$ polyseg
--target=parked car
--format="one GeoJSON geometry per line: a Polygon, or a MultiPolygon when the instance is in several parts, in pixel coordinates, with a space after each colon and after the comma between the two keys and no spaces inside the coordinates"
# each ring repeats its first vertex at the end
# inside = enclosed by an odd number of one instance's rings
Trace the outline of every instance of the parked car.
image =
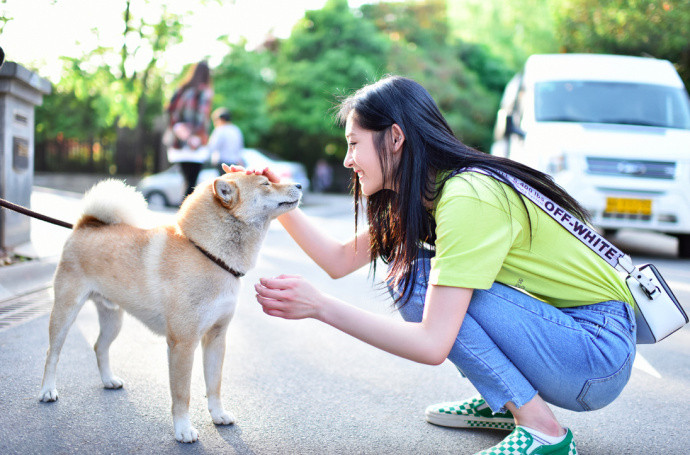
{"type": "MultiPolygon", "coordinates": [[[[177,206],[182,202],[185,185],[181,169],[178,164],[174,164],[166,170],[146,177],[139,182],[137,189],[145,196],[151,208],[159,208],[169,206],[177,206]]],[[[247,148],[242,151],[242,156],[248,168],[261,169],[268,167],[276,173],[282,180],[293,181],[301,184],[304,192],[309,190],[310,184],[305,167],[300,163],[280,160],[270,154],[254,149],[247,148]]],[[[210,180],[219,176],[218,170],[209,163],[203,165],[196,184],[210,180]]]]}
{"type": "Polygon", "coordinates": [[[497,117],[491,153],[518,161],[549,174],[592,214],[593,224],[609,233],[625,228],[651,230],[676,236],[679,241],[679,256],[690,258],[690,103],[682,81],[669,61],[650,58],[589,54],[557,54],[529,56],[523,69],[507,84],[497,117]]]}

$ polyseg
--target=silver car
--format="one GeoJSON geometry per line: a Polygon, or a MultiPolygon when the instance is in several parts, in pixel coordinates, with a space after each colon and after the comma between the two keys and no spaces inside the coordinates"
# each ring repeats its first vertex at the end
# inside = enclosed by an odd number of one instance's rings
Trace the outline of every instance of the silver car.
{"type": "MultiPolygon", "coordinates": [[[[139,182],[137,188],[147,200],[150,208],[161,208],[169,206],[179,206],[183,199],[185,184],[179,164],[174,164],[164,171],[146,177],[139,182]]],[[[282,180],[293,181],[300,184],[305,192],[309,190],[310,184],[305,167],[301,163],[279,160],[255,149],[247,148],[242,151],[242,156],[248,169],[263,169],[268,167],[279,176],[282,180]]],[[[198,177],[197,184],[218,177],[219,173],[216,167],[209,164],[204,164],[198,177]]]]}

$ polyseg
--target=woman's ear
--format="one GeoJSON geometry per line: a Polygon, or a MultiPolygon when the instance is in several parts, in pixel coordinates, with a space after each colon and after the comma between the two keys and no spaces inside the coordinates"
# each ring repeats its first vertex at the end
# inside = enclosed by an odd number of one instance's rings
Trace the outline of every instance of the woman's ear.
{"type": "Polygon", "coordinates": [[[391,127],[391,131],[393,144],[393,152],[398,152],[402,150],[402,146],[405,140],[405,136],[402,130],[398,125],[394,123],[391,127]]]}

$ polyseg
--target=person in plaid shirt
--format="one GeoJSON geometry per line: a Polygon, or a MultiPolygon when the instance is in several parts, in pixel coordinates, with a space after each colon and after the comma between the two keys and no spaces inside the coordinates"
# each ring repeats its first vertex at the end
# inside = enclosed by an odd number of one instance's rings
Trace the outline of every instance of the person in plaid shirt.
{"type": "Polygon", "coordinates": [[[208,132],[210,124],[210,116],[213,93],[210,70],[206,62],[201,61],[190,68],[182,84],[175,92],[167,109],[169,120],[168,128],[172,131],[172,140],[168,148],[168,160],[172,163],[180,163],[186,184],[185,196],[190,194],[193,190],[201,168],[202,163],[208,159],[206,145],[208,141],[208,132]]]}

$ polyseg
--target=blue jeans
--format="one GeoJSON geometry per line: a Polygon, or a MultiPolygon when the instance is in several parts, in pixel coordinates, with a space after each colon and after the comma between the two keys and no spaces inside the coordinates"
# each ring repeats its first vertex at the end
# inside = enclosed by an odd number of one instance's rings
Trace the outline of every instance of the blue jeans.
{"type": "MultiPolygon", "coordinates": [[[[475,290],[460,330],[448,358],[475,387],[494,412],[504,412],[506,403],[511,402],[519,408],[532,399],[537,393],[547,402],[572,411],[587,411],[601,408],[612,402],[620,393],[630,377],[636,346],[636,332],[634,312],[630,305],[620,301],[608,301],[585,306],[559,309],[503,284],[495,283],[489,290],[475,290]]],[[[418,270],[416,286],[411,290],[411,299],[398,310],[405,321],[419,322],[422,318],[432,252],[424,251],[417,258],[418,270]]],[[[390,285],[389,290],[395,299],[400,293],[390,285]]]]}

